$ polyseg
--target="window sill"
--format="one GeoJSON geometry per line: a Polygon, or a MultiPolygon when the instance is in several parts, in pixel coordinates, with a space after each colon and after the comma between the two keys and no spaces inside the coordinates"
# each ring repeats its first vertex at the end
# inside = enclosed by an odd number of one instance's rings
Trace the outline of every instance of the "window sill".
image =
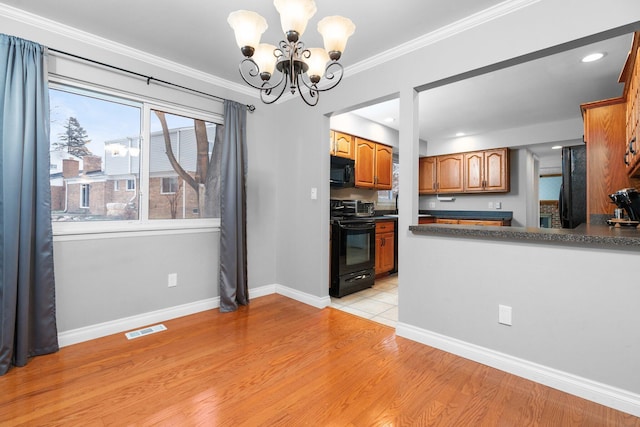
{"type": "Polygon", "coordinates": [[[106,222],[62,223],[53,223],[53,238],[54,242],[62,241],[89,240],[111,238],[138,237],[158,235],[185,234],[218,231],[220,227],[220,219],[195,220],[160,220],[143,223],[136,221],[120,221],[116,223],[106,222]]]}

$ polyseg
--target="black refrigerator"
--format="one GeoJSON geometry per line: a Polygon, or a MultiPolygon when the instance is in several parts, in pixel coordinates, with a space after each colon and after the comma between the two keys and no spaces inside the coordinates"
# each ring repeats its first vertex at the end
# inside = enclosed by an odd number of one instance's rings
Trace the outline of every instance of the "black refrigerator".
{"type": "Polygon", "coordinates": [[[562,152],[562,181],[559,199],[559,211],[562,228],[574,228],[582,223],[586,222],[586,146],[580,144],[579,146],[563,147],[562,152]]]}

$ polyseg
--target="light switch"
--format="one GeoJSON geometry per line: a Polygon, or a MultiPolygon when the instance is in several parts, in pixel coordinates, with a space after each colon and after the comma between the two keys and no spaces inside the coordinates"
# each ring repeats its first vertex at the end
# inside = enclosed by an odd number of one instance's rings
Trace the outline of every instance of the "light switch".
{"type": "Polygon", "coordinates": [[[312,189],[311,187],[311,198],[312,200],[316,200],[317,198],[317,188],[313,187],[312,189]]]}
{"type": "Polygon", "coordinates": [[[499,305],[499,320],[498,318],[499,323],[510,326],[512,325],[512,307],[503,305],[499,305]]]}

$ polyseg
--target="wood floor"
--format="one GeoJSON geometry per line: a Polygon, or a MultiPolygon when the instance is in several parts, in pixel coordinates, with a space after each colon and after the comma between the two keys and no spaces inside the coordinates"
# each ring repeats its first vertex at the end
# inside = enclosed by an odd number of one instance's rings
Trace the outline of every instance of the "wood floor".
{"type": "Polygon", "coordinates": [[[165,322],[168,330],[129,341],[120,334],[64,348],[58,353],[33,359],[26,368],[15,368],[0,379],[0,426],[113,426],[134,425],[199,426],[415,426],[429,425],[458,426],[640,426],[640,419],[514,376],[396,336],[392,328],[330,308],[320,310],[278,295],[253,299],[250,306],[233,313],[221,314],[215,310],[165,322]]]}

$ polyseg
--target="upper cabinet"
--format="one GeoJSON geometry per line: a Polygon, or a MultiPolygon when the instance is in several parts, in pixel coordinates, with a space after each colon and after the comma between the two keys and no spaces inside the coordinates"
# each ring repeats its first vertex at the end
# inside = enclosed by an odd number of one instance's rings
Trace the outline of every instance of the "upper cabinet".
{"type": "Polygon", "coordinates": [[[463,158],[462,154],[451,154],[449,155],[438,156],[436,159],[436,189],[438,193],[458,193],[463,191],[463,158]]]}
{"type": "Polygon", "coordinates": [[[370,141],[359,137],[355,137],[355,186],[362,188],[369,188],[381,190],[390,190],[392,187],[392,173],[393,169],[392,154],[392,147],[370,141]]]}
{"type": "Polygon", "coordinates": [[[348,134],[332,130],[330,133],[331,134],[330,141],[330,154],[337,156],[351,159],[355,159],[355,154],[354,137],[348,134]]]}
{"type": "Polygon", "coordinates": [[[639,145],[640,131],[640,32],[636,32],[634,35],[633,45],[626,62],[621,75],[620,82],[624,82],[625,86],[623,95],[625,106],[625,128],[626,128],[624,145],[625,151],[624,162],[629,175],[636,177],[640,176],[640,149],[639,145]]]}
{"type": "Polygon", "coordinates": [[[491,150],[451,154],[432,157],[419,158],[419,194],[455,193],[502,192],[509,192],[509,152],[507,148],[491,150]]]}
{"type": "Polygon", "coordinates": [[[508,148],[499,148],[501,149],[488,150],[476,152],[464,153],[464,165],[465,169],[464,180],[464,192],[509,192],[508,165],[509,163],[508,148]]]}

